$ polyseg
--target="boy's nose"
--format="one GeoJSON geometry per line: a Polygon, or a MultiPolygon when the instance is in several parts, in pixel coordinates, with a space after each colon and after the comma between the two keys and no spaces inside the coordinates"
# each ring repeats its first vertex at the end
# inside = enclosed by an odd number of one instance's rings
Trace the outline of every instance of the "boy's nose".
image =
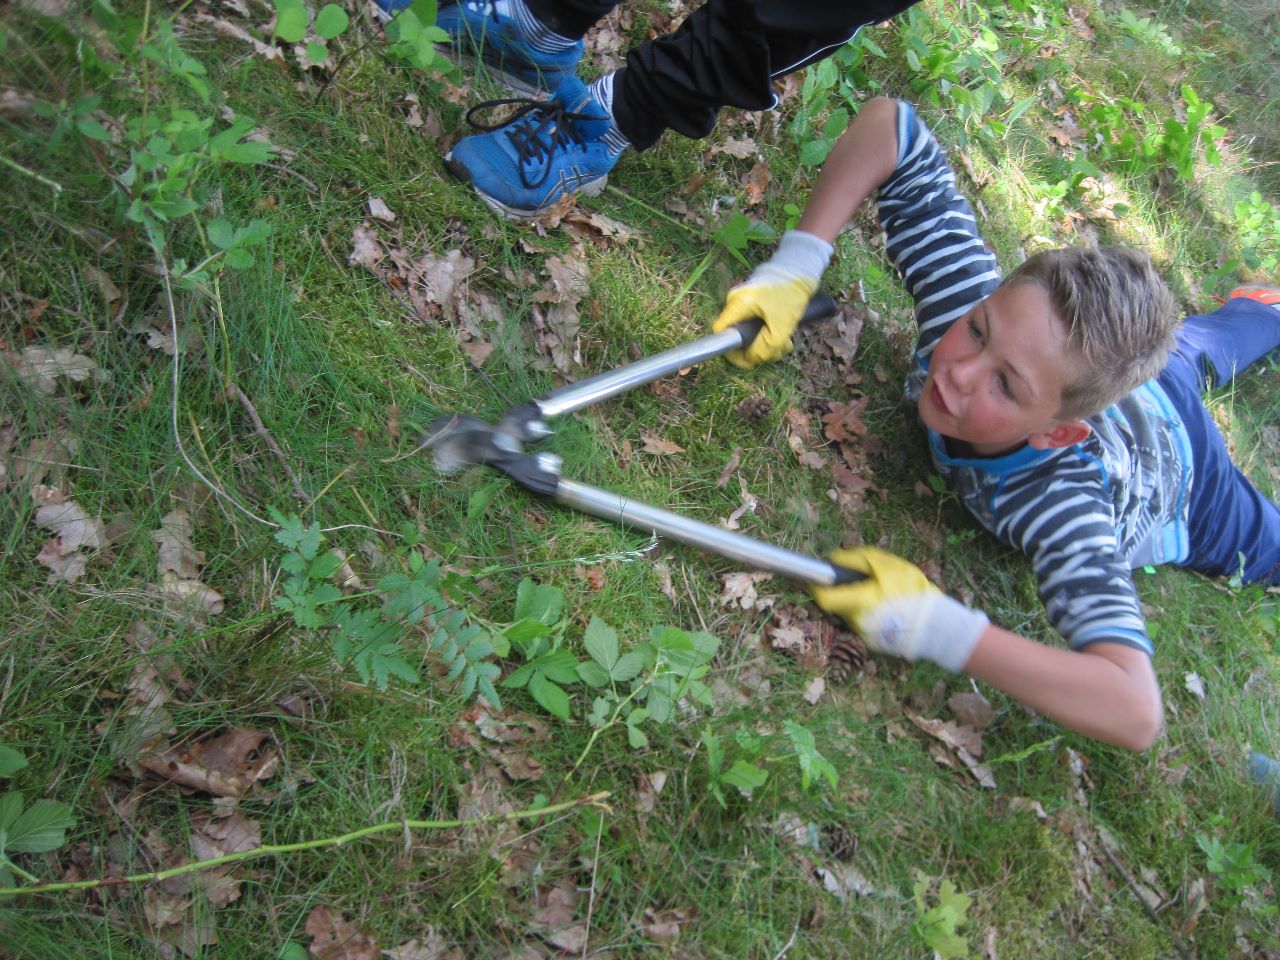
{"type": "Polygon", "coordinates": [[[967,394],[972,390],[978,374],[976,362],[972,359],[960,359],[953,362],[950,369],[949,377],[956,391],[967,394]]]}

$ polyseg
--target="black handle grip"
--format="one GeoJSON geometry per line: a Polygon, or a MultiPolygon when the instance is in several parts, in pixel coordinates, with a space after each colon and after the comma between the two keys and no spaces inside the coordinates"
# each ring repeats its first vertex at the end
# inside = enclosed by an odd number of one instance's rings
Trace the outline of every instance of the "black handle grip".
{"type": "MultiPolygon", "coordinates": [[[[801,325],[820,320],[833,316],[838,308],[835,299],[825,292],[817,292],[810,300],[800,320],[801,325]]],[[[741,337],[741,346],[745,348],[752,343],[764,325],[763,319],[757,317],[745,320],[735,325],[733,329],[739,332],[741,337]]]]}
{"type": "Polygon", "coordinates": [[[835,575],[834,586],[845,585],[862,581],[867,579],[868,575],[860,571],[832,563],[831,566],[835,575]]]}

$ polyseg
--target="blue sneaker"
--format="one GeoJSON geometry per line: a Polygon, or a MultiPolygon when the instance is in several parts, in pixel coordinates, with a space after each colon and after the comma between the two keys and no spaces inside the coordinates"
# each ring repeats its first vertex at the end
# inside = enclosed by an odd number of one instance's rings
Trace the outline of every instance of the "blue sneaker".
{"type": "MultiPolygon", "coordinates": [[[[584,45],[581,39],[566,49],[550,52],[545,48],[550,45],[531,35],[518,19],[510,14],[506,0],[466,0],[457,3],[441,4],[435,24],[450,36],[450,53],[465,62],[472,64],[479,58],[494,74],[494,78],[517,94],[530,97],[549,94],[575,73],[584,52],[584,45]]],[[[413,0],[375,0],[380,18],[385,22],[412,4],[413,0]]]]}
{"type": "Polygon", "coordinates": [[[505,217],[519,219],[539,216],[564,195],[579,192],[593,197],[603,191],[609,174],[626,143],[610,117],[579,78],[570,76],[550,101],[496,100],[480,104],[468,111],[467,120],[483,132],[460,140],[444,158],[449,172],[470,184],[487,204],[505,217]],[[477,111],[513,104],[522,106],[512,118],[501,124],[487,125],[471,119],[477,111]]]}

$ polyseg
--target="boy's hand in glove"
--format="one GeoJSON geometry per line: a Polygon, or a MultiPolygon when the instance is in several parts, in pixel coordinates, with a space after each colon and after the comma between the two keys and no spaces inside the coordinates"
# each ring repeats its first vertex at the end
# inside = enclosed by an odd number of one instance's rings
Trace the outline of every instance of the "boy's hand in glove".
{"type": "Polygon", "coordinates": [[[748,368],[779,359],[792,350],[792,336],[811,297],[814,293],[833,252],[832,246],[817,236],[795,230],[786,232],[772,258],[756,268],[747,281],[731,290],[727,296],[725,307],[711,327],[715,333],[748,319],[759,316],[764,322],[763,328],[746,348],[729,352],[725,358],[739,367],[748,368]]]}
{"type": "Polygon", "coordinates": [[[964,668],[989,621],[985,614],[972,610],[937,590],[918,567],[894,555],[870,546],[851,550],[837,550],[830,555],[831,562],[867,574],[867,580],[833,587],[813,585],[809,589],[822,610],[840,617],[859,634],[872,650],[910,660],[927,659],[953,672],[964,668]]]}

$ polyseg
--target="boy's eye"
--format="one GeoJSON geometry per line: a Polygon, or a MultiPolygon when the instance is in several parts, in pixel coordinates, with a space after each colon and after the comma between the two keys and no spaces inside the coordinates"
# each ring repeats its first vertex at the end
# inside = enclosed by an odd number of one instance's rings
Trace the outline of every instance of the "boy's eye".
{"type": "Polygon", "coordinates": [[[1006,375],[1000,374],[997,378],[1000,391],[1007,399],[1012,400],[1016,399],[1012,390],[1010,382],[1006,375]]]}
{"type": "Polygon", "coordinates": [[[969,331],[971,336],[976,342],[981,343],[983,340],[982,332],[973,318],[969,318],[968,323],[969,331]]]}

